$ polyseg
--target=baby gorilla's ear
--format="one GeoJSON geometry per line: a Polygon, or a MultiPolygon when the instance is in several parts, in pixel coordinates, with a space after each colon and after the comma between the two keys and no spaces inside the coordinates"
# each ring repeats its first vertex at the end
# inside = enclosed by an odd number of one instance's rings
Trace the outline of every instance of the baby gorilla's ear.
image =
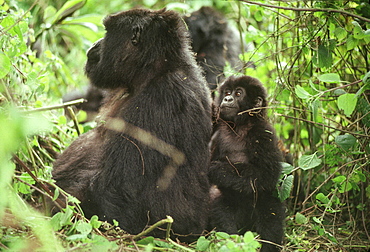
{"type": "Polygon", "coordinates": [[[259,96],[258,96],[255,101],[255,106],[254,107],[256,108],[264,106],[263,105],[263,98],[259,96]]]}

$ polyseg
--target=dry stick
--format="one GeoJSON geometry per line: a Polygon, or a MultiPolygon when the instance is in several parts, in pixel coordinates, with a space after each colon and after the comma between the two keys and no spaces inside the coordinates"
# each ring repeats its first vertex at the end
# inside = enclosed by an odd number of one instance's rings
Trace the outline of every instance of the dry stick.
{"type": "Polygon", "coordinates": [[[246,3],[247,3],[264,7],[279,9],[297,11],[316,12],[333,12],[343,14],[345,15],[354,17],[366,22],[369,22],[370,24],[370,19],[368,19],[358,15],[342,10],[329,8],[304,8],[286,7],[278,6],[267,4],[250,1],[244,0],[239,0],[246,3]]]}
{"type": "Polygon", "coordinates": [[[71,117],[74,124],[74,126],[77,132],[77,135],[80,136],[81,134],[79,127],[79,125],[76,115],[73,110],[72,107],[68,106],[67,109],[68,112],[70,116],[71,117]]]}
{"type": "Polygon", "coordinates": [[[364,137],[370,137],[369,135],[359,134],[361,133],[356,133],[346,130],[340,129],[327,125],[326,125],[322,123],[314,122],[306,119],[293,117],[293,116],[284,115],[279,113],[275,113],[276,116],[282,116],[288,118],[305,122],[318,125],[324,127],[332,129],[346,133],[353,135],[364,137]]]}
{"type": "Polygon", "coordinates": [[[52,110],[57,109],[63,108],[75,105],[86,102],[87,101],[83,98],[68,102],[58,105],[48,106],[40,108],[33,109],[31,110],[27,110],[23,112],[30,113],[39,112],[52,110]]]}
{"type": "MultiPolygon", "coordinates": [[[[54,197],[54,193],[43,183],[36,177],[23,161],[19,159],[19,157],[15,155],[13,155],[13,159],[29,174],[36,183],[37,184],[48,194],[53,198],[54,197]]],[[[65,203],[61,200],[59,199],[54,200],[56,201],[58,207],[61,207],[61,209],[65,207],[65,203]]]]}

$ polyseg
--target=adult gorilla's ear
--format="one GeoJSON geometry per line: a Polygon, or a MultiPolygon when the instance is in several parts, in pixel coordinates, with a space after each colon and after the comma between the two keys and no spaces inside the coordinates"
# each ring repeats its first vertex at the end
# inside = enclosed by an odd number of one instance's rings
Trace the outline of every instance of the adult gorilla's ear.
{"type": "Polygon", "coordinates": [[[133,27],[132,32],[133,30],[133,36],[132,34],[131,42],[134,46],[138,45],[138,44],[140,40],[140,36],[142,31],[142,27],[138,26],[134,26],[136,27],[133,27]]]}

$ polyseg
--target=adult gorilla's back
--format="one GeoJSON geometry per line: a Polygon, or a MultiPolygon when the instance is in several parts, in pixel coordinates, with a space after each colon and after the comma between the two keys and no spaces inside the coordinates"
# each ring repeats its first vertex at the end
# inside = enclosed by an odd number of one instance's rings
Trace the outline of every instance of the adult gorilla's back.
{"type": "Polygon", "coordinates": [[[99,118],[99,126],[78,138],[55,162],[53,176],[59,186],[81,200],[83,209],[88,217],[94,214],[105,220],[118,220],[122,228],[131,233],[138,233],[147,226],[169,215],[174,219],[173,232],[183,235],[201,233],[206,225],[209,183],[207,177],[209,157],[207,146],[211,132],[211,119],[209,90],[190,52],[186,29],[181,19],[175,12],[163,10],[155,11],[136,9],[108,16],[104,21],[107,33],[104,38],[96,43],[87,53],[86,73],[93,85],[111,90],[99,118]]]}

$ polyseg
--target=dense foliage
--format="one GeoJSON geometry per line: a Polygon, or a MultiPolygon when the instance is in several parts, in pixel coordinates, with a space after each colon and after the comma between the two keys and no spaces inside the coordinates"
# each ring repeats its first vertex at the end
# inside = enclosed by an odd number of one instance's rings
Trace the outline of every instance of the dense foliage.
{"type": "MultiPolygon", "coordinates": [[[[370,136],[370,3],[365,0],[339,1],[186,1],[178,2],[151,0],[133,1],[62,0],[52,1],[45,0],[33,1],[0,0],[0,231],[0,249],[60,251],[71,249],[101,251],[127,248],[149,250],[254,251],[260,246],[251,231],[242,236],[213,232],[190,245],[180,244],[170,240],[160,240],[140,234],[133,237],[117,227],[117,223],[106,224],[93,217],[90,221],[83,218],[77,206],[68,208],[52,217],[42,212],[47,198],[55,198],[61,190],[47,190],[49,184],[53,188],[51,177],[52,162],[78,135],[94,127],[94,123],[77,123],[87,116],[80,112],[73,121],[65,118],[61,97],[68,91],[82,88],[88,83],[83,71],[86,51],[93,42],[103,36],[102,19],[107,14],[140,6],[156,9],[166,7],[185,14],[198,9],[202,5],[211,5],[223,12],[241,32],[241,39],[254,44],[254,49],[241,56],[245,62],[253,61],[257,68],[245,68],[245,74],[258,78],[268,87],[270,104],[269,115],[285,146],[293,157],[293,165],[285,164],[279,187],[280,199],[286,199],[287,213],[284,251],[306,251],[310,249],[322,251],[367,251],[370,247],[370,136]]],[[[171,218],[162,222],[170,226],[171,218]]],[[[71,202],[78,203],[76,199],[70,197],[71,202]]],[[[232,69],[224,69],[231,75],[232,69]]]]}

